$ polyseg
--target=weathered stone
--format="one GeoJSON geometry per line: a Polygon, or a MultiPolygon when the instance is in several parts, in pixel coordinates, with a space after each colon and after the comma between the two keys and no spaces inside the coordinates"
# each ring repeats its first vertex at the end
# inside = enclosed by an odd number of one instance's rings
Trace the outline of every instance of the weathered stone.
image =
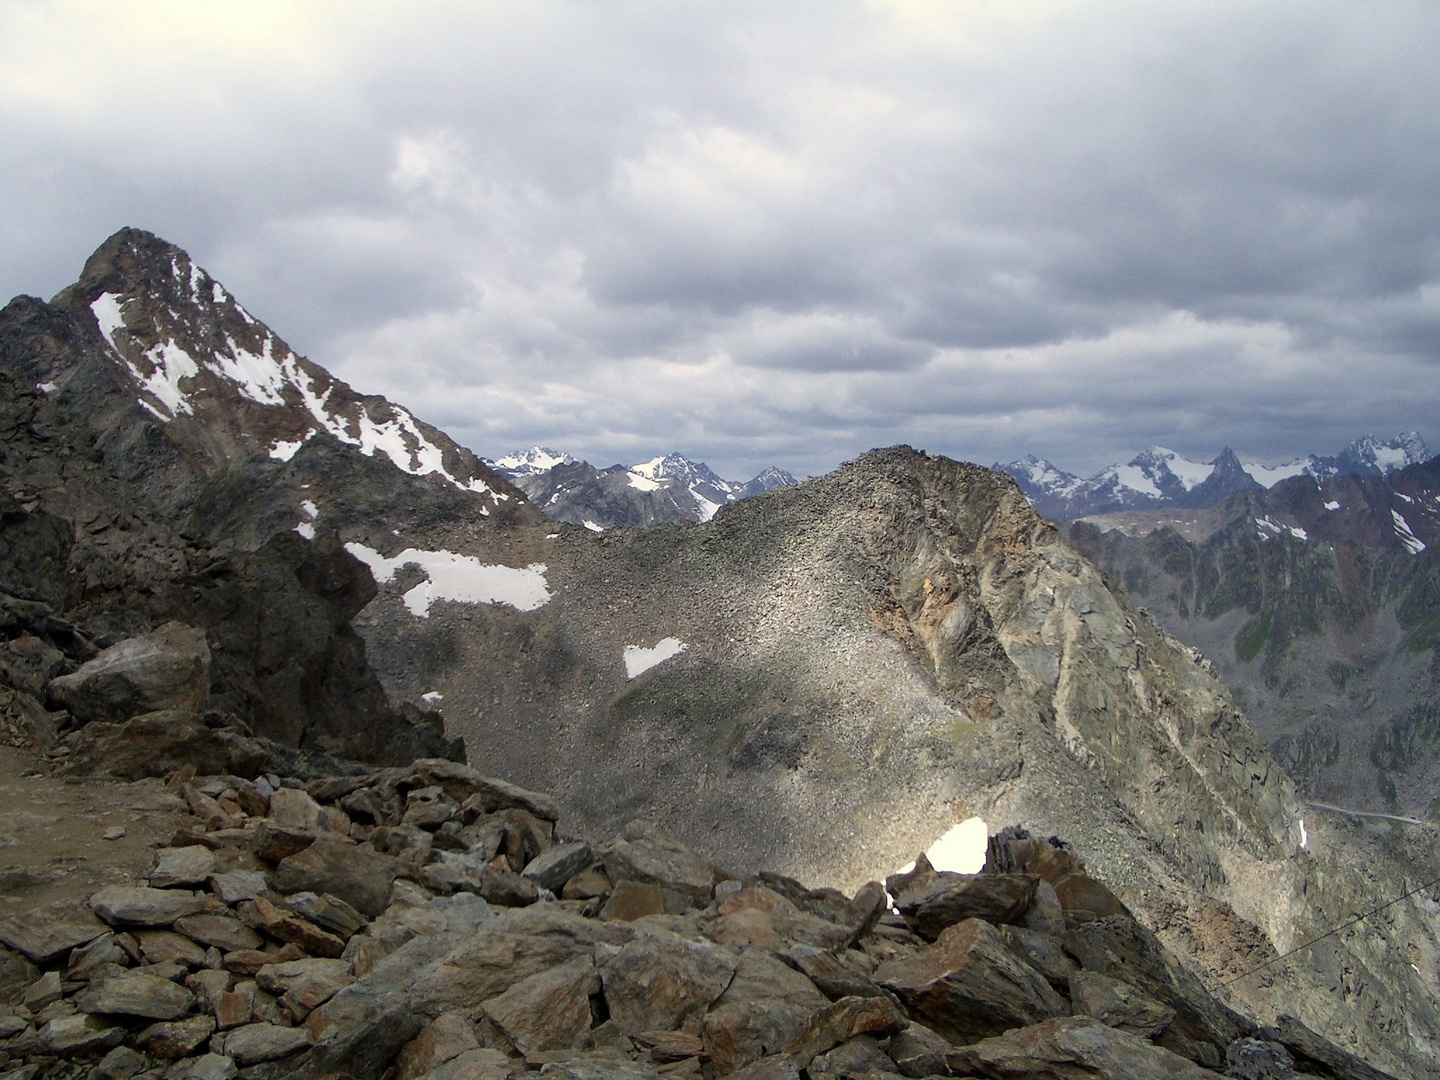
{"type": "Polygon", "coordinates": [[[519,981],[499,996],[484,1001],[482,1009],[530,1061],[541,1052],[577,1048],[584,1045],[591,1023],[590,996],[601,990],[601,978],[588,956],[519,981]]]}
{"type": "Polygon", "coordinates": [[[441,786],[430,786],[409,791],[406,796],[406,808],[402,817],[402,823],[431,831],[438,829],[441,825],[455,817],[461,811],[458,803],[448,797],[441,786]]]}
{"type": "Polygon", "coordinates": [[[782,1053],[761,1058],[753,1063],[730,1074],[729,1080],[800,1080],[800,1075],[793,1058],[789,1055],[782,1053]]]}
{"type": "Polygon", "coordinates": [[[552,847],[529,862],[523,870],[523,876],[533,881],[540,887],[558,894],[569,879],[589,866],[593,857],[591,846],[583,841],[569,841],[552,847]]]}
{"type": "Polygon", "coordinates": [[[1054,1018],[953,1050],[947,1058],[955,1074],[1056,1080],[1074,1076],[1092,1076],[1112,1080],[1217,1080],[1219,1075],[1131,1034],[1113,1029],[1090,1017],[1074,1016],[1054,1018]]]}
{"type": "Polygon", "coordinates": [[[1041,878],[1036,886],[1035,897],[1030,907],[1020,920],[1020,924],[1025,928],[1060,937],[1067,931],[1063,908],[1052,884],[1041,878]]]}
{"type": "MultiPolygon", "coordinates": [[[[235,1063],[230,1057],[213,1053],[206,1053],[188,1064],[180,1080],[233,1080],[238,1074],[238,1069],[235,1063]]],[[[171,1079],[167,1073],[167,1080],[171,1079]]]]}
{"type": "Polygon", "coordinates": [[[416,1080],[508,1080],[526,1073],[524,1065],[515,1061],[499,1050],[487,1048],[468,1050],[420,1075],[416,1080]]]}
{"type": "Polygon", "coordinates": [[[933,942],[946,927],[971,918],[978,918],[994,924],[1017,922],[1032,905],[1039,879],[1031,875],[986,873],[969,875],[945,873],[925,888],[904,893],[895,898],[896,908],[922,937],[933,942]]]}
{"type": "Polygon", "coordinates": [[[814,1011],[782,1050],[794,1058],[797,1068],[808,1069],[813,1058],[863,1033],[884,1039],[908,1026],[908,1020],[902,1011],[888,999],[871,997],[847,997],[814,1011]]]}
{"type": "Polygon", "coordinates": [[[604,847],[600,853],[608,877],[615,882],[626,880],[657,885],[704,901],[710,898],[715,880],[715,870],[686,846],[659,833],[643,823],[631,823],[620,836],[604,847]]]}
{"type": "Polygon", "coordinates": [[[204,966],[206,957],[204,949],[184,935],[164,930],[142,930],[135,933],[145,960],[151,964],[174,962],[193,969],[204,966]]]}
{"type": "Polygon", "coordinates": [[[268,884],[264,873],[259,871],[234,870],[212,875],[209,881],[211,889],[225,904],[232,906],[242,901],[265,895],[268,890],[268,884]]]}
{"type": "Polygon", "coordinates": [[[1002,939],[1017,957],[1042,974],[1054,988],[1068,994],[1071,976],[1080,970],[1080,965],[1065,950],[1060,938],[1022,926],[1006,925],[997,928],[1002,939]]]}
{"type": "Polygon", "coordinates": [[[862,886],[848,904],[845,923],[852,929],[851,945],[866,934],[871,932],[888,908],[889,898],[883,886],[879,882],[871,881],[862,886]]]}
{"type": "Polygon", "coordinates": [[[1369,1065],[1317,1034],[1292,1015],[1283,1014],[1278,1017],[1275,1030],[1276,1039],[1289,1050],[1295,1058],[1297,1069],[1332,1076],[1337,1080],[1394,1080],[1394,1078],[1369,1065]]]}
{"type": "Polygon", "coordinates": [[[84,946],[79,946],[72,950],[66,966],[66,978],[73,980],[87,980],[98,970],[106,965],[128,966],[131,957],[116,942],[116,935],[112,932],[102,935],[84,946]]]}
{"type": "Polygon", "coordinates": [[[310,1045],[312,1040],[306,1029],[286,1027],[264,1023],[258,1023],[235,1028],[224,1036],[224,1053],[242,1067],[285,1057],[310,1045]]]}
{"type": "Polygon", "coordinates": [[[51,679],[48,689],[51,696],[82,722],[124,722],[140,714],[169,709],[197,711],[209,692],[210,653],[204,632],[177,622],[168,622],[154,632],[121,641],[98,654],[72,674],[51,679]]]}
{"type": "Polygon", "coordinates": [[[75,999],[77,1007],[84,1013],[141,1017],[157,1020],[173,1020],[184,1016],[194,1005],[195,997],[190,991],[168,980],[143,971],[125,971],[80,992],[75,999]]]}
{"type": "Polygon", "coordinates": [[[762,886],[751,886],[724,898],[718,905],[719,918],[709,932],[711,937],[718,942],[737,948],[753,944],[777,953],[797,943],[823,948],[839,948],[849,943],[853,929],[832,923],[800,909],[780,893],[762,886]]]}
{"type": "MultiPolygon", "coordinates": [[[[305,919],[279,907],[261,897],[240,903],[236,909],[242,921],[249,926],[281,941],[291,943],[307,952],[320,957],[337,958],[344,952],[345,942],[337,936],[331,934],[305,919]]],[[[230,966],[228,956],[225,963],[230,966]]]]}
{"type": "Polygon", "coordinates": [[[145,1070],[149,1063],[145,1056],[130,1048],[122,1045],[111,1050],[96,1064],[94,1076],[100,1080],[127,1080],[145,1070]]]}
{"type": "MultiPolygon", "coordinates": [[[[29,911],[0,918],[0,941],[38,963],[49,963],[74,947],[86,944],[106,933],[109,928],[97,918],[84,902],[75,900],[61,900],[29,911]]],[[[18,969],[18,965],[11,963],[10,969],[18,969]]]]}
{"type": "Polygon", "coordinates": [[[33,1012],[37,1012],[61,998],[62,992],[60,972],[52,970],[43,974],[25,991],[21,1003],[33,1012]]]}
{"type": "Polygon", "coordinates": [[[335,833],[323,833],[306,849],[282,860],[276,868],[273,879],[276,888],[287,893],[307,891],[335,895],[369,918],[379,915],[387,906],[396,870],[394,861],[368,847],[356,844],[335,833]]]}
{"type": "Polygon", "coordinates": [[[1115,916],[1132,917],[1131,912],[1107,887],[1084,872],[1073,872],[1060,878],[1053,883],[1057,898],[1063,910],[1074,922],[1115,916]]]}
{"type": "Polygon", "coordinates": [[[547,1063],[540,1070],[539,1074],[542,1080],[658,1080],[663,1075],[652,1065],[599,1056],[580,1055],[561,1061],[547,1063]]]}
{"type": "Polygon", "coordinates": [[[658,1064],[668,1064],[682,1061],[688,1058],[697,1058],[705,1054],[703,1042],[697,1035],[685,1030],[652,1030],[638,1033],[634,1038],[633,1044],[644,1048],[649,1051],[651,1059],[658,1064]]]}
{"type": "Polygon", "coordinates": [[[843,1078],[864,1076],[876,1080],[895,1075],[896,1065],[879,1045],[875,1037],[867,1034],[860,1034],[838,1045],[826,1053],[815,1057],[810,1063],[809,1074],[812,1080],[839,1080],[843,1078]]]}
{"type": "Polygon", "coordinates": [[[204,911],[210,902],[202,895],[178,889],[159,889],[143,887],[110,886],[100,890],[91,896],[89,903],[91,910],[111,926],[168,926],[178,918],[204,911]]]}
{"type": "Polygon", "coordinates": [[[736,969],[736,955],[711,943],[640,934],[602,967],[601,975],[611,1019],[621,1031],[632,1037],[646,1031],[667,1031],[680,1027],[687,1019],[702,1017],[707,1009],[728,987],[736,969]]]}
{"type": "Polygon", "coordinates": [[[344,939],[363,929],[369,920],[340,898],[329,894],[318,895],[312,892],[299,892],[286,898],[286,906],[296,913],[344,939]]]}
{"type": "Polygon", "coordinates": [[[200,1015],[183,1020],[158,1022],[147,1027],[136,1036],[135,1044],[147,1052],[163,1059],[174,1060],[187,1057],[208,1040],[216,1028],[216,1021],[208,1015],[200,1015]]]}
{"type": "Polygon", "coordinates": [[[664,890],[658,885],[621,879],[615,886],[600,913],[602,919],[619,922],[631,922],[644,916],[663,914],[665,910],[664,890]]]}
{"type": "Polygon", "coordinates": [[[282,828],[317,834],[328,830],[328,812],[304,790],[296,788],[282,788],[273,793],[268,800],[268,818],[272,825],[282,828]]]}
{"type": "Polygon", "coordinates": [[[193,886],[205,883],[215,869],[215,853],[207,847],[197,845],[177,848],[162,848],[156,852],[154,865],[146,874],[147,883],[156,888],[168,888],[178,886],[193,886]]]}
{"type": "Polygon", "coordinates": [[[964,1040],[994,1034],[1070,1012],[1067,1004],[1040,974],[1013,956],[995,928],[981,919],[969,919],[944,930],[933,946],[908,958],[886,962],[875,971],[875,981],[898,995],[910,1013],[948,1038],[964,1040]]]}
{"type": "Polygon", "coordinates": [[[953,1044],[924,1025],[912,1022],[908,1026],[891,1037],[887,1053],[902,1075],[913,1078],[947,1075],[950,1071],[945,1057],[953,1048],[953,1044]]]}
{"type": "Polygon", "coordinates": [[[255,1012],[255,996],[256,986],[252,983],[247,983],[226,991],[217,999],[215,1012],[217,1027],[221,1030],[227,1030],[248,1024],[257,1019],[255,1012]]]}
{"type": "Polygon", "coordinates": [[[789,968],[762,949],[751,947],[741,952],[731,984],[705,1017],[702,1037],[717,1073],[723,1075],[770,1055],[777,1054],[802,1026],[809,1015],[827,1004],[826,998],[803,975],[789,968]]]}
{"type": "Polygon", "coordinates": [[[263,943],[263,938],[238,919],[229,915],[209,914],[198,914],[177,919],[174,924],[175,930],[207,946],[218,948],[225,952],[248,949],[258,949],[263,943]]]}
{"type": "Polygon", "coordinates": [[[847,963],[834,953],[809,945],[799,944],[777,954],[783,962],[805,975],[824,994],[832,1000],[848,997],[888,997],[889,993],[875,983],[869,976],[847,963]]]}
{"type": "Polygon", "coordinates": [[[107,775],[126,780],[168,776],[184,765],[195,763],[208,773],[246,772],[265,767],[270,753],[262,743],[231,730],[210,727],[190,710],[164,710],[142,714],[121,724],[91,723],[82,729],[60,772],[76,775],[107,775]]]}
{"type": "Polygon", "coordinates": [[[262,819],[255,825],[251,838],[252,851],[256,856],[269,862],[278,862],[305,850],[315,839],[318,833],[307,829],[283,825],[268,819],[262,819]]]}
{"type": "Polygon", "coordinates": [[[423,1075],[468,1051],[480,1049],[475,1033],[474,1023],[459,1013],[444,1013],[433,1021],[413,1040],[402,1049],[397,1060],[397,1080],[416,1080],[423,1075]]]}
{"type": "Polygon", "coordinates": [[[256,983],[265,991],[280,996],[281,1003],[297,1022],[340,990],[354,982],[350,964],[342,959],[301,959],[262,967],[256,975],[256,983]]]}
{"type": "MultiPolygon", "coordinates": [[[[434,835],[413,826],[398,825],[393,827],[378,827],[371,834],[367,842],[377,851],[393,858],[399,863],[420,867],[428,863],[434,844],[434,835]]],[[[486,861],[494,855],[481,859],[486,861]]]]}
{"type": "Polygon", "coordinates": [[[566,882],[560,895],[565,900],[582,900],[598,898],[608,895],[613,887],[600,864],[584,869],[566,882]]]}
{"type": "MultiPolygon", "coordinates": [[[[39,969],[19,952],[10,948],[0,947],[0,1005],[12,1005],[18,1001],[26,989],[40,974],[39,969]]],[[[84,905],[77,905],[75,909],[93,917],[84,905]]]]}
{"type": "Polygon", "coordinates": [[[1092,1016],[1109,1026],[1147,1038],[1153,1038],[1171,1024],[1177,1014],[1174,1009],[1141,992],[1129,983],[1092,972],[1079,971],[1070,976],[1069,987],[1073,1014],[1092,1016]]]}
{"type": "Polygon", "coordinates": [[[1278,1042],[1252,1038],[1241,1038],[1227,1047],[1226,1060],[1226,1075],[1237,1080],[1291,1080],[1296,1074],[1294,1057],[1284,1045],[1278,1042]]]}
{"type": "Polygon", "coordinates": [[[125,1029],[110,1024],[98,1016],[81,1013],[56,1018],[46,1023],[39,1033],[40,1040],[46,1049],[60,1056],[68,1056],[106,1051],[120,1044],[125,1034],[125,1029]]]}
{"type": "Polygon", "coordinates": [[[1126,916],[1114,916],[1085,922],[1066,935],[1065,946],[1086,970],[1126,981],[1145,994],[1176,1010],[1176,1018],[1165,1034],[1173,1033],[1193,1044],[1209,1044],[1211,1050],[1203,1055],[1221,1061],[1230,1042],[1253,1031],[1253,1025],[1213,998],[1198,978],[1165,949],[1150,931],[1126,916]]]}
{"type": "Polygon", "coordinates": [[[267,964],[283,962],[304,957],[305,951],[293,943],[287,943],[278,950],[273,951],[259,950],[238,950],[222,955],[222,965],[225,970],[240,975],[254,975],[259,969],[267,964]]]}
{"type": "Polygon", "coordinates": [[[393,772],[404,777],[405,786],[412,788],[434,786],[443,788],[447,796],[469,809],[490,813],[509,808],[523,809],[539,818],[552,822],[558,819],[558,809],[553,799],[546,795],[526,790],[502,780],[484,776],[466,764],[436,758],[415,759],[410,765],[393,772]]]}
{"type": "Polygon", "coordinates": [[[196,995],[198,1005],[207,1012],[213,1014],[221,994],[228,991],[233,981],[231,974],[225,970],[200,970],[185,977],[184,985],[196,995]]]}

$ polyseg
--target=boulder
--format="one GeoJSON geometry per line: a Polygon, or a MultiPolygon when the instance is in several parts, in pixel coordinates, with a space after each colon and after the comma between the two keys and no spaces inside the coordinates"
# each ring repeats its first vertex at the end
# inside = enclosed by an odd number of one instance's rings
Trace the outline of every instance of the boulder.
{"type": "Polygon", "coordinates": [[[257,823],[251,833],[251,849],[258,858],[277,863],[306,849],[315,839],[318,834],[315,830],[279,823],[266,817],[257,823]]]}
{"type": "Polygon", "coordinates": [[[852,939],[853,928],[836,924],[802,910],[780,893],[763,886],[749,886],[724,898],[718,905],[719,918],[709,932],[716,941],[736,948],[754,944],[778,953],[795,944],[802,944],[828,949],[844,947],[852,939]]]}
{"type": "Polygon", "coordinates": [[[886,1038],[908,1026],[909,1022],[904,1013],[888,999],[871,997],[850,997],[841,999],[813,1012],[785,1046],[783,1052],[793,1056],[797,1069],[809,1069],[814,1058],[860,1035],[869,1035],[879,1038],[886,1038]]]}
{"type": "Polygon", "coordinates": [[[926,887],[900,894],[895,900],[896,909],[925,940],[934,941],[945,928],[970,918],[978,918],[994,924],[1012,923],[1021,919],[1033,904],[1039,878],[1031,875],[987,873],[970,875],[945,873],[926,887]]]}
{"type": "Polygon", "coordinates": [[[846,1080],[853,1077],[866,1077],[870,1080],[878,1080],[895,1075],[895,1064],[884,1051],[873,1036],[861,1034],[843,1042],[824,1054],[818,1056],[812,1060],[808,1072],[811,1080],[846,1080]]]}
{"type": "Polygon", "coordinates": [[[312,923],[260,897],[253,900],[244,901],[236,908],[240,918],[247,925],[281,941],[293,944],[313,955],[326,958],[339,958],[344,951],[345,942],[337,936],[329,933],[312,923]]]}
{"type": "Polygon", "coordinates": [[[891,1037],[888,1054],[902,1075],[913,1078],[947,1075],[949,1071],[946,1056],[955,1047],[951,1042],[923,1025],[914,1022],[891,1037]]]}
{"type": "MultiPolygon", "coordinates": [[[[0,1006],[9,1006],[19,1001],[26,989],[40,974],[39,969],[17,950],[0,946],[0,1006]]],[[[88,909],[80,905],[79,909],[89,915],[88,909]]],[[[50,955],[57,956],[65,950],[61,949],[50,955]]]]}
{"type": "Polygon", "coordinates": [[[590,958],[584,957],[517,982],[503,993],[484,1002],[481,1009],[528,1059],[534,1061],[539,1054],[549,1051],[578,1048],[585,1044],[592,1021],[589,997],[601,990],[601,980],[590,958]]]}
{"type": "Polygon", "coordinates": [[[194,1059],[186,1068],[182,1080],[233,1080],[238,1074],[238,1068],[231,1057],[213,1053],[206,1053],[194,1059]]]}
{"type": "Polygon", "coordinates": [[[529,791],[499,779],[487,777],[465,764],[438,758],[419,758],[407,766],[385,772],[384,782],[392,789],[402,785],[407,789],[440,786],[448,797],[475,812],[490,813],[509,808],[523,809],[539,818],[552,822],[558,819],[558,809],[553,799],[546,795],[529,791]]]}
{"type": "Polygon", "coordinates": [[[469,1051],[480,1049],[475,1033],[475,1024],[459,1013],[444,1013],[433,1021],[400,1052],[397,1062],[397,1080],[414,1080],[469,1051]]]}
{"type": "Polygon", "coordinates": [[[265,1023],[255,1023],[233,1029],[224,1038],[224,1053],[242,1067],[285,1057],[310,1045],[311,1039],[305,1028],[294,1028],[265,1023]]]}
{"type": "Polygon", "coordinates": [[[558,894],[569,879],[590,865],[593,857],[591,846],[583,841],[569,841],[552,847],[529,862],[523,871],[523,876],[533,881],[538,886],[558,894]]]}
{"type": "Polygon", "coordinates": [[[633,1062],[606,1056],[579,1055],[562,1061],[548,1062],[540,1069],[539,1076],[544,1080],[660,1080],[661,1075],[655,1066],[641,1062],[633,1062]]]}
{"type": "Polygon", "coordinates": [[[275,869],[272,880],[276,888],[287,893],[307,891],[333,894],[369,918],[379,915],[387,906],[396,872],[395,861],[366,846],[356,844],[345,837],[329,832],[320,835],[305,849],[282,860],[275,869]]]}
{"type": "Polygon", "coordinates": [[[883,989],[868,976],[843,958],[849,951],[838,954],[809,945],[799,944],[777,955],[788,965],[803,974],[824,994],[832,1000],[848,997],[890,997],[889,992],[883,989]]]}
{"type": "Polygon", "coordinates": [[[1127,982],[1091,972],[1079,971],[1070,976],[1069,987],[1073,1014],[1094,1017],[1109,1026],[1146,1038],[1153,1038],[1170,1025],[1176,1014],[1174,1009],[1143,993],[1127,982]]]}
{"type": "Polygon", "coordinates": [[[772,1055],[779,1054],[812,1013],[826,1005],[827,1001],[810,981],[760,948],[750,947],[741,953],[730,985],[705,1017],[702,1038],[718,1075],[723,1075],[772,1055]]]}
{"type": "Polygon", "coordinates": [[[195,995],[188,990],[166,979],[141,970],[125,972],[104,980],[77,994],[75,1002],[80,1011],[93,1014],[132,1016],[160,1020],[174,1020],[186,1015],[195,1004],[195,995]]]}
{"type": "Polygon", "coordinates": [[[710,898],[716,878],[713,868],[686,846],[659,833],[643,823],[631,822],[621,835],[603,848],[599,853],[609,879],[614,882],[625,880],[651,884],[704,901],[710,898]]]}
{"type": "Polygon", "coordinates": [[[349,962],[342,959],[307,958],[263,966],[256,974],[256,982],[260,988],[279,997],[283,1006],[298,1021],[342,989],[355,981],[349,962]]]}
{"type": "Polygon", "coordinates": [[[189,763],[205,773],[253,775],[269,766],[270,750],[263,744],[232,730],[207,726],[190,710],[166,710],[141,714],[123,723],[92,723],[83,728],[59,772],[70,775],[109,776],[131,781],[149,777],[165,777],[189,763]]]}
{"type": "Polygon", "coordinates": [[[328,893],[321,895],[310,892],[299,892],[287,897],[285,903],[290,910],[343,938],[348,938],[363,928],[369,920],[343,900],[328,893]]]}
{"type": "Polygon", "coordinates": [[[1295,1059],[1297,1070],[1333,1077],[1337,1080],[1395,1080],[1395,1078],[1371,1066],[1318,1035],[1293,1016],[1283,1014],[1277,1019],[1274,1035],[1275,1039],[1289,1050],[1295,1059]]]}
{"type": "Polygon", "coordinates": [[[666,910],[665,891],[658,885],[621,879],[614,887],[600,913],[602,919],[619,922],[630,922],[646,916],[663,914],[666,910]]]}
{"type": "Polygon", "coordinates": [[[178,889],[159,889],[144,887],[110,886],[93,893],[89,901],[90,909],[111,926],[168,926],[179,918],[203,911],[212,901],[202,895],[178,889]]]}
{"type": "Polygon", "coordinates": [[[244,900],[251,899],[264,895],[268,889],[268,883],[264,873],[259,871],[234,870],[212,875],[209,881],[211,889],[226,904],[232,906],[244,900]]]}
{"type": "Polygon", "coordinates": [[[1043,976],[1013,956],[995,927],[980,919],[969,919],[944,930],[934,945],[910,957],[889,961],[875,970],[874,981],[898,995],[910,1013],[949,1039],[966,1040],[994,1034],[1069,1013],[1068,1003],[1053,990],[1043,976]]]}
{"type": "Polygon", "coordinates": [[[151,1025],[140,1032],[135,1039],[135,1044],[154,1056],[169,1060],[175,1060],[189,1056],[210,1038],[216,1028],[215,1019],[209,1016],[201,1015],[178,1021],[162,1021],[151,1025]]]}
{"type": "Polygon", "coordinates": [[[800,1080],[800,1074],[791,1055],[781,1053],[762,1058],[730,1074],[729,1080],[800,1080]]]}
{"type": "Polygon", "coordinates": [[[1056,880],[1053,885],[1059,904],[1072,921],[1080,922],[1115,916],[1132,917],[1130,911],[1108,887],[1083,872],[1073,872],[1056,880]]]}
{"type": "Polygon", "coordinates": [[[1018,958],[1042,974],[1058,991],[1069,994],[1071,976],[1080,970],[1080,965],[1065,951],[1063,941],[1058,937],[1022,926],[1006,925],[997,928],[1003,941],[1018,958]]]}
{"type": "Polygon", "coordinates": [[[144,958],[148,964],[159,964],[169,962],[177,963],[191,969],[203,966],[206,961],[205,949],[186,936],[167,930],[139,930],[135,934],[144,958]]]}
{"type": "Polygon", "coordinates": [[[711,1004],[727,989],[736,970],[737,959],[733,953],[707,941],[690,941],[676,937],[640,934],[603,965],[601,976],[611,1019],[623,1033],[633,1036],[646,1031],[670,1031],[679,1028],[686,1020],[702,1018],[711,1004]]]}
{"type": "Polygon", "coordinates": [[[138,715],[164,710],[198,711],[210,691],[210,654],[204,632],[178,622],[168,622],[152,633],[126,639],[102,651],[71,674],[53,678],[48,685],[50,697],[83,722],[123,723],[138,715]]]}
{"type": "Polygon", "coordinates": [[[204,945],[217,948],[225,952],[260,948],[264,944],[260,935],[233,916],[217,914],[198,914],[177,919],[174,924],[175,930],[204,945]]]}
{"type": "Polygon", "coordinates": [[[65,1057],[107,1051],[120,1044],[126,1033],[124,1028],[112,1025],[101,1017],[82,1013],[54,1018],[44,1025],[39,1034],[41,1042],[50,1052],[65,1057]]]}
{"type": "Polygon", "coordinates": [[[1132,1034],[1111,1028],[1086,1015],[1055,1018],[952,1050],[947,1059],[955,1075],[1057,1080],[1081,1076],[1107,1080],[1220,1080],[1219,1075],[1132,1034]]]}
{"type": "MultiPolygon", "coordinates": [[[[87,943],[105,934],[109,929],[83,901],[66,899],[24,912],[0,918],[0,941],[37,963],[48,964],[73,948],[87,943]]],[[[33,981],[33,977],[24,978],[24,966],[0,956],[0,1000],[3,1000],[5,980],[23,979],[23,986],[33,981]]]]}
{"type": "Polygon", "coordinates": [[[282,788],[271,795],[268,801],[268,819],[273,825],[312,834],[328,831],[329,813],[305,791],[297,788],[282,788]]]}
{"type": "Polygon", "coordinates": [[[153,888],[168,888],[178,886],[194,886],[204,884],[214,871],[216,859],[214,852],[205,846],[193,845],[179,848],[163,848],[156,851],[154,864],[146,875],[146,879],[153,888]]]}

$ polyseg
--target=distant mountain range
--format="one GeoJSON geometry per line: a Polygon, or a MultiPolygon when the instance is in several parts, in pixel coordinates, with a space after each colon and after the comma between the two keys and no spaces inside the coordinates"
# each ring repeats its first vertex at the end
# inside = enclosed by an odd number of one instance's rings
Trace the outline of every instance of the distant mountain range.
{"type": "Polygon", "coordinates": [[[1411,430],[1386,441],[1367,434],[1334,455],[1299,458],[1274,466],[1242,462],[1228,446],[1210,462],[1196,462],[1164,447],[1154,446],[1124,464],[1111,465],[1088,479],[1062,470],[1048,461],[1029,455],[1017,461],[992,466],[1013,476],[1030,502],[1041,515],[1058,520],[1072,520],[1094,514],[1173,507],[1194,509],[1216,505],[1235,491],[1263,491],[1292,476],[1308,475],[1322,482],[1341,474],[1383,475],[1430,460],[1432,456],[1419,434],[1411,430]]]}
{"type": "Polygon", "coordinates": [[[490,467],[516,484],[547,517],[599,531],[619,526],[636,527],[674,521],[707,522],[722,506],[780,487],[795,486],[796,480],[786,471],[772,466],[747,482],[724,480],[706,465],[672,453],[630,466],[618,464],[602,469],[546,447],[536,446],[486,462],[490,467]]]}

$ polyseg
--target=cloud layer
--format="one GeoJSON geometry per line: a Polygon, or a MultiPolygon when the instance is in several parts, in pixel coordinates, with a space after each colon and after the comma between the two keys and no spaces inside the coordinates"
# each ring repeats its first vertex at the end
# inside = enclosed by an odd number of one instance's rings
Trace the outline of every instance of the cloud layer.
{"type": "Polygon", "coordinates": [[[871,446],[899,442],[985,462],[1035,451],[1079,472],[1156,441],[1202,457],[1227,444],[1263,460],[1334,449],[1364,431],[1440,433],[1440,74],[1428,45],[1440,38],[1440,9],[1424,4],[748,4],[250,3],[15,3],[0,8],[0,210],[7,220],[0,291],[49,294],[74,278],[86,254],[119,225],[145,226],[184,247],[296,347],[366,391],[385,393],[487,455],[541,441],[606,464],[676,448],[739,477],[774,461],[798,473],[821,471],[871,446]]]}

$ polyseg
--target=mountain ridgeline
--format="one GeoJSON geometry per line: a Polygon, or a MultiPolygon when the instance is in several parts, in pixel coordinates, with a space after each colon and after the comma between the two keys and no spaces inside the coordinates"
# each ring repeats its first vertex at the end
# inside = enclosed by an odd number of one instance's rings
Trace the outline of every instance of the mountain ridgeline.
{"type": "MultiPolygon", "coordinates": [[[[650,821],[737,876],[766,868],[848,893],[893,871],[968,817],[1067,839],[1099,880],[1221,999],[1267,1023],[1284,1011],[1378,1066],[1406,1076],[1440,1076],[1440,928],[1424,895],[1391,904],[1359,933],[1326,932],[1440,874],[1429,836],[1311,812],[1208,660],[1170,634],[1030,506],[1010,476],[901,447],[872,451],[826,475],[720,506],[708,519],[602,532],[549,519],[512,482],[397,405],[355,392],[291,350],[176,247],[138,230],[122,230],[92,256],[77,283],[48,302],[21,296],[0,312],[0,466],[6,490],[0,572],[8,720],[60,759],[97,739],[62,703],[63,682],[99,649],[184,622],[210,642],[210,692],[164,722],[270,740],[271,750],[390,763],[460,751],[480,771],[552,795],[577,834],[611,836],[636,819],[650,821]]],[[[1396,549],[1356,566],[1385,618],[1422,635],[1433,594],[1390,591],[1400,559],[1431,560],[1432,525],[1404,517],[1425,553],[1396,549]]],[[[1247,524],[1266,575],[1291,541],[1256,521],[1321,534],[1326,519],[1297,493],[1293,510],[1268,505],[1247,524]]],[[[1272,618],[1252,662],[1290,630],[1272,618]]],[[[1115,535],[1077,537],[1104,562],[1115,535]]]]}

